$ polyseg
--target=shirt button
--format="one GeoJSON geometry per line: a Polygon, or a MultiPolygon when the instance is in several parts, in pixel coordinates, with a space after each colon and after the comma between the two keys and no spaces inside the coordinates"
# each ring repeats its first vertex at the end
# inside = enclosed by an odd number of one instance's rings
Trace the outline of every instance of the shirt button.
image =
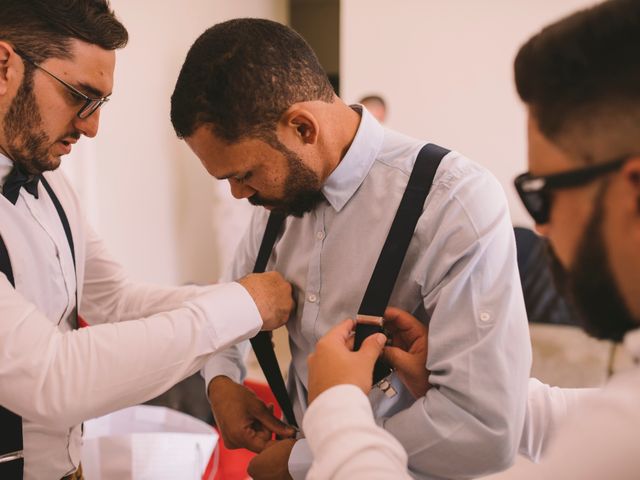
{"type": "Polygon", "coordinates": [[[319,240],[323,240],[325,237],[325,233],[322,231],[318,231],[316,235],[317,239],[319,240]]]}
{"type": "Polygon", "coordinates": [[[307,298],[309,302],[314,303],[317,301],[317,296],[314,294],[309,294],[307,298]]]}
{"type": "Polygon", "coordinates": [[[486,322],[490,320],[491,319],[491,315],[487,312],[481,312],[480,315],[480,319],[482,322],[486,322]]]}

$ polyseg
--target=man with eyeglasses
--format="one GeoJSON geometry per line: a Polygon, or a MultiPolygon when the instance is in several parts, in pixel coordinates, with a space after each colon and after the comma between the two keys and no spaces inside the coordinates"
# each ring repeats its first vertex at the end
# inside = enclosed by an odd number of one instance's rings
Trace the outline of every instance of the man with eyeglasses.
{"type": "MultiPolygon", "coordinates": [[[[556,280],[581,312],[585,329],[596,337],[621,342],[635,360],[635,366],[614,376],[602,390],[579,399],[567,397],[576,392],[540,388],[530,400],[521,447],[522,453],[545,450],[541,463],[500,475],[499,479],[636,480],[640,473],[640,232],[640,3],[636,0],[612,0],[574,14],[551,25],[530,39],[520,50],[515,61],[515,79],[518,92],[528,109],[529,172],[516,178],[515,185],[539,232],[548,238],[555,264],[556,280]]],[[[322,342],[319,356],[332,363],[332,371],[323,370],[317,358],[310,358],[310,394],[314,399],[304,420],[305,432],[316,454],[313,478],[407,478],[406,458],[396,442],[380,429],[374,434],[374,424],[363,394],[342,384],[365,385],[373,366],[373,359],[350,351],[345,328],[331,332],[322,342]],[[351,365],[357,362],[361,378],[335,375],[341,371],[340,360],[351,365]],[[339,455],[327,456],[328,447],[340,448],[339,455]],[[339,409],[334,399],[337,391],[343,393],[339,409]]],[[[405,318],[409,329],[414,320],[405,318]]]]}
{"type": "MultiPolygon", "coordinates": [[[[93,138],[98,132],[100,107],[108,100],[112,89],[116,50],[127,43],[127,31],[115,17],[106,0],[2,0],[0,7],[0,282],[0,480],[80,479],[81,421],[153,398],[202,367],[211,354],[256,334],[261,329],[273,329],[287,321],[293,304],[290,285],[277,273],[251,275],[232,283],[203,287],[163,288],[131,283],[84,218],[79,201],[58,167],[62,158],[82,135],[93,138]],[[94,327],[75,330],[84,323],[78,312],[94,327]]],[[[279,423],[272,428],[287,433],[279,423]]]]}

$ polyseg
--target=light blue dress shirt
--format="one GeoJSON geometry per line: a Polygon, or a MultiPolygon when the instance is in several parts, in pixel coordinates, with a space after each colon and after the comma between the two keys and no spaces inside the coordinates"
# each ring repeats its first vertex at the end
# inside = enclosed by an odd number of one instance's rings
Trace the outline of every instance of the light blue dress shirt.
{"type": "MultiPolygon", "coordinates": [[[[369,396],[377,421],[398,439],[409,454],[409,471],[417,478],[472,478],[507,467],[517,452],[524,420],[531,355],[526,315],[517,268],[514,236],[504,192],[491,173],[454,151],[443,158],[408,250],[389,304],[407,310],[429,325],[428,366],[432,387],[424,398],[415,400],[393,374],[390,380],[399,394],[389,399],[377,388],[369,396]]],[[[322,187],[327,200],[302,218],[289,217],[266,270],[277,270],[294,285],[298,305],[295,317],[287,324],[292,354],[289,385],[299,423],[306,408],[307,355],[313,351],[315,344],[336,322],[355,316],[409,178],[417,153],[425,143],[384,128],[366,111],[355,107],[363,117],[350,149],[322,187]]],[[[225,280],[238,278],[252,271],[269,212],[257,208],[225,280]]],[[[240,382],[245,372],[242,363],[244,344],[217,354],[203,369],[206,382],[221,374],[240,382]]],[[[310,454],[305,440],[296,442],[288,467],[294,478],[302,478],[310,465],[310,454]]]]}

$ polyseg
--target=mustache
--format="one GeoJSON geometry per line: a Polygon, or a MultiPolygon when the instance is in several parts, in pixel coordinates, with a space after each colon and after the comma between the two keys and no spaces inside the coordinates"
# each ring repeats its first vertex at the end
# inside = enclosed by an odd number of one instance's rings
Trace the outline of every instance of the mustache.
{"type": "Polygon", "coordinates": [[[70,138],[76,140],[76,141],[80,139],[82,133],[75,131],[72,132],[68,133],[59,137],[60,138],[56,141],[63,141],[61,140],[66,139],[70,138]]]}

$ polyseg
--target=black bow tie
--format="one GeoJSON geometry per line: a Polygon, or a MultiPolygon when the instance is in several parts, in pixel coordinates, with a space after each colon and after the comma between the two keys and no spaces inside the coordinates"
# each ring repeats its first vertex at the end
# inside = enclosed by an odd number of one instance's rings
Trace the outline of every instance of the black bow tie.
{"type": "Polygon", "coordinates": [[[41,179],[41,175],[29,175],[24,173],[21,169],[15,166],[5,180],[2,193],[14,206],[19,196],[20,188],[24,187],[26,191],[38,199],[38,185],[41,179]]]}

